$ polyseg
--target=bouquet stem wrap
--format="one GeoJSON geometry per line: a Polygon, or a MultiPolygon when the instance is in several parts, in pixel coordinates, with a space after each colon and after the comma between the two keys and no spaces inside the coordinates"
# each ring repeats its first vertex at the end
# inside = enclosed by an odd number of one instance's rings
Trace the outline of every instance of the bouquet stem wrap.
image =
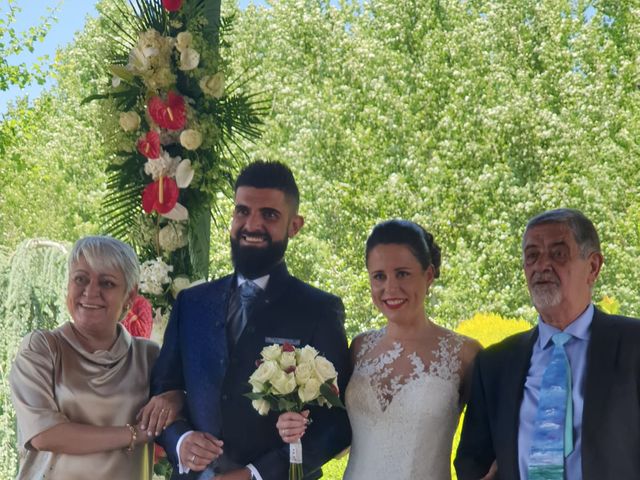
{"type": "Polygon", "coordinates": [[[303,468],[302,464],[303,460],[302,451],[302,445],[300,439],[299,441],[289,444],[290,455],[289,480],[302,480],[303,476],[303,468]]]}

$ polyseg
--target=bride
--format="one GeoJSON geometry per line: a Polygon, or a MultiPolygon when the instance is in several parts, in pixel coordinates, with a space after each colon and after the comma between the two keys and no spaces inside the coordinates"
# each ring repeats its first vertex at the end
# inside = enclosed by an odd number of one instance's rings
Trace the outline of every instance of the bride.
{"type": "MultiPolygon", "coordinates": [[[[472,362],[480,347],[477,342],[435,324],[425,313],[424,303],[430,286],[439,275],[440,251],[431,234],[415,223],[401,220],[390,220],[375,226],[366,243],[366,261],[373,303],[388,320],[385,327],[358,335],[350,345],[354,370],[344,395],[353,433],[350,455],[344,480],[406,479],[445,480],[451,479],[450,460],[453,436],[468,393],[472,362]]],[[[306,429],[308,412],[281,414],[277,426],[284,441],[290,443],[299,439],[306,429]]]]}

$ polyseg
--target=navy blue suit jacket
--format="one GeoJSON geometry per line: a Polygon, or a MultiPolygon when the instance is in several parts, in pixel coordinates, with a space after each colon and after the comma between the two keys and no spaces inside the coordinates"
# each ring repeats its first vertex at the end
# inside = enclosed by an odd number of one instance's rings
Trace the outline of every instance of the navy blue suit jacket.
{"type": "MultiPolygon", "coordinates": [[[[186,391],[185,419],[177,421],[167,428],[158,441],[165,449],[174,467],[174,478],[195,478],[195,474],[177,475],[176,443],[182,434],[189,430],[208,432],[224,441],[224,453],[227,459],[242,466],[251,463],[257,468],[264,480],[278,480],[288,478],[288,446],[282,442],[275,426],[278,414],[274,412],[265,417],[258,415],[244,394],[251,391],[247,380],[256,367],[255,363],[263,347],[276,341],[293,340],[301,346],[312,345],[332,362],[338,372],[339,385],[343,393],[350,374],[348,347],[344,329],[344,308],[340,299],[300,281],[289,274],[283,261],[272,271],[266,290],[257,297],[249,314],[247,324],[230,356],[227,345],[226,322],[228,299],[236,284],[236,276],[232,275],[182,291],[174,304],[159,357],[152,372],[151,389],[153,395],[175,388],[186,391]]],[[[351,435],[346,412],[340,409],[312,408],[313,421],[303,439],[303,451],[305,478],[319,478],[321,465],[350,444],[351,435]]]]}
{"type": "MultiPolygon", "coordinates": [[[[582,431],[582,467],[584,480],[622,479],[640,478],[640,320],[607,314],[595,309],[587,355],[582,431]]],[[[493,460],[497,460],[499,480],[519,480],[517,435],[519,424],[519,413],[532,351],[538,332],[537,328],[510,337],[478,354],[475,362],[471,393],[455,462],[457,475],[460,480],[477,480],[486,474],[493,460]]]]}

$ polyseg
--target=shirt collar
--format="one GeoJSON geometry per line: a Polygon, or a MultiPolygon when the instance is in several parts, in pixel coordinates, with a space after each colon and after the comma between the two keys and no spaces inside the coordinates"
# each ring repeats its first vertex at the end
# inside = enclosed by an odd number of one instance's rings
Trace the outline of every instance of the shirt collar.
{"type": "MultiPolygon", "coordinates": [[[[261,277],[254,279],[250,280],[257,285],[263,290],[265,290],[267,286],[270,276],[269,274],[268,274],[261,277]]],[[[237,277],[237,286],[239,286],[246,282],[248,279],[240,274],[238,272],[237,277]]]]}
{"type": "MultiPolygon", "coordinates": [[[[582,340],[589,340],[590,336],[590,327],[592,322],[594,311],[594,306],[590,303],[588,307],[571,323],[565,328],[564,332],[568,333],[572,336],[582,340]]],[[[538,347],[542,349],[546,348],[549,344],[552,336],[562,331],[546,323],[538,315],[538,326],[539,332],[538,343],[538,347]]]]}

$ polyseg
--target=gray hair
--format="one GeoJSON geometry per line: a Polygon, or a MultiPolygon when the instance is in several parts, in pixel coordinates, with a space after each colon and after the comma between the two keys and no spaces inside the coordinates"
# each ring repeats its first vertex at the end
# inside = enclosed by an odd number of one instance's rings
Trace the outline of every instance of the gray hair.
{"type": "Polygon", "coordinates": [[[118,269],[123,273],[125,281],[126,292],[130,292],[139,282],[140,271],[138,258],[131,246],[112,237],[106,236],[87,236],[76,241],[70,254],[68,263],[70,271],[73,264],[79,261],[82,256],[93,270],[108,269],[118,269]]]}
{"type": "Polygon", "coordinates": [[[526,226],[523,238],[530,229],[539,225],[554,223],[566,225],[572,232],[575,240],[578,245],[582,259],[594,252],[601,253],[601,248],[598,234],[591,220],[578,210],[566,208],[560,208],[543,212],[530,219],[526,226]]]}

